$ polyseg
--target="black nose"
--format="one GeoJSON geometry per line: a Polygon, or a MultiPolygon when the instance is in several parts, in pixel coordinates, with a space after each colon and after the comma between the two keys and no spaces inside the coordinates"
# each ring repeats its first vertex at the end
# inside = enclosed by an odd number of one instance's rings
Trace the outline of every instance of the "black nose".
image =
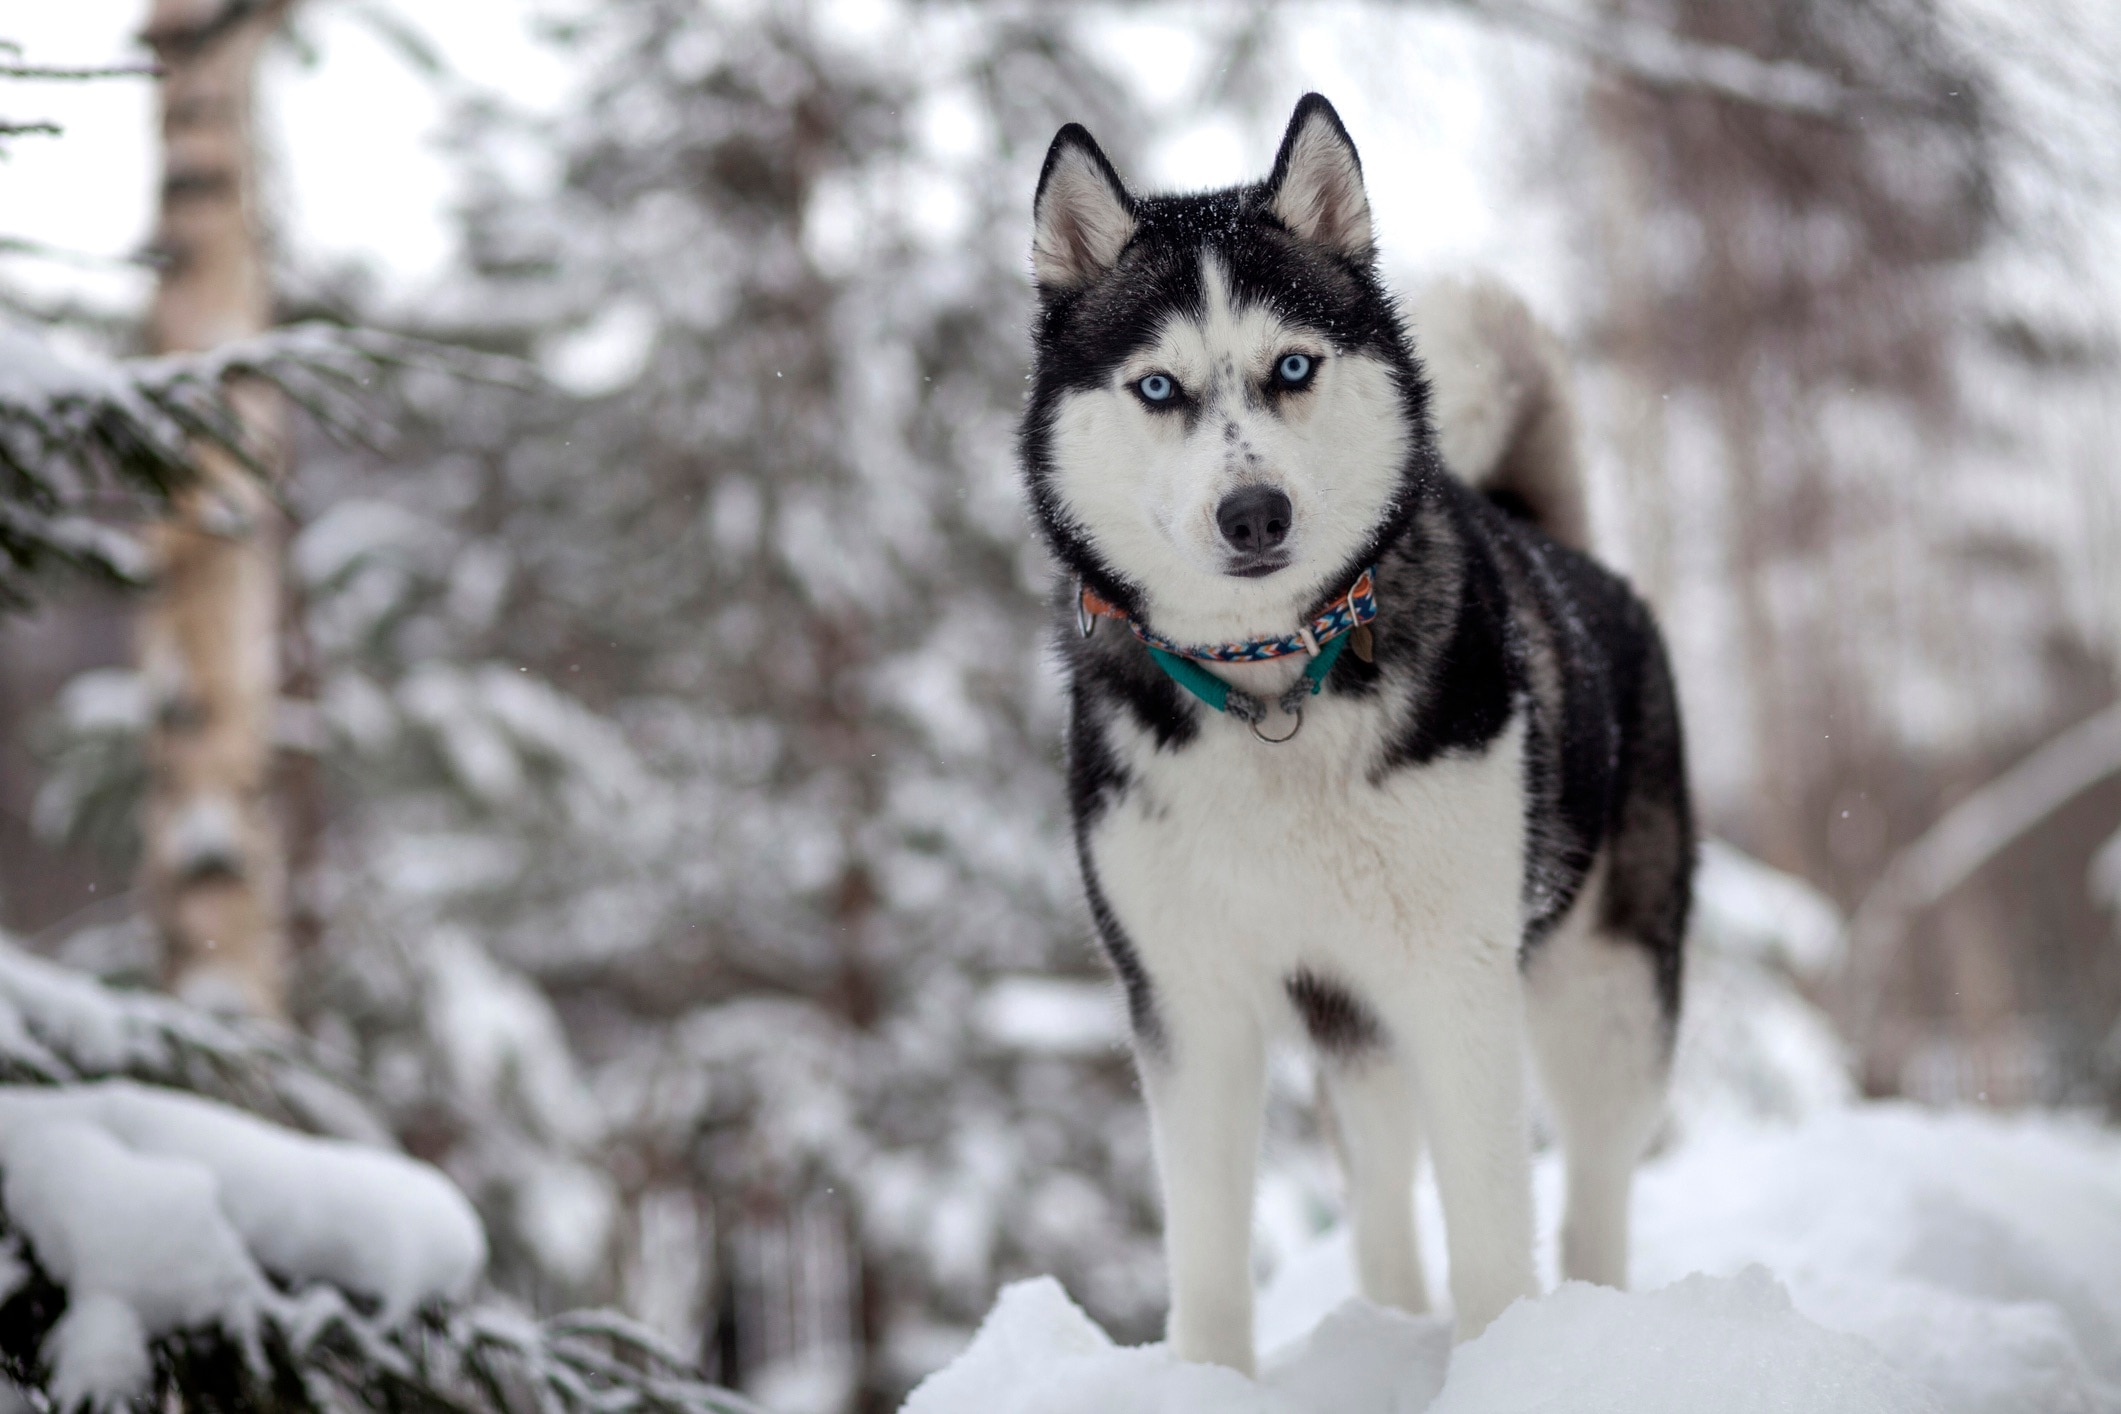
{"type": "Polygon", "coordinates": [[[1217,510],[1217,522],[1223,536],[1233,548],[1243,553],[1258,554],[1277,548],[1287,537],[1292,519],[1292,506],[1286,495],[1271,487],[1253,486],[1236,491],[1224,499],[1217,510]]]}

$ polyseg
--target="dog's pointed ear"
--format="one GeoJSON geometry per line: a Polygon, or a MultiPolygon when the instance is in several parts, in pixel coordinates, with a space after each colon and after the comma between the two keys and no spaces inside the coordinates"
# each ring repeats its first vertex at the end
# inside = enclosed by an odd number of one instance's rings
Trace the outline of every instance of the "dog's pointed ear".
{"type": "Polygon", "coordinates": [[[1086,285],[1112,267],[1136,228],[1132,201],[1110,163],[1086,129],[1072,122],[1058,132],[1046,157],[1034,199],[1033,265],[1036,282],[1042,290],[1068,290],[1086,285]]]}
{"type": "Polygon", "coordinates": [[[1295,235],[1359,263],[1368,263],[1374,254],[1371,218],[1358,155],[1336,111],[1324,97],[1314,92],[1301,98],[1292,116],[1268,183],[1270,211],[1295,235]]]}

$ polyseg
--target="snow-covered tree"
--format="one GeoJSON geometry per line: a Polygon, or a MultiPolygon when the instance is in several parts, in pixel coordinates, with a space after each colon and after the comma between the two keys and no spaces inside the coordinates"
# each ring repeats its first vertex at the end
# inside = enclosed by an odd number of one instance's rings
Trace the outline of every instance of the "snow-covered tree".
{"type": "Polygon", "coordinates": [[[362,1102],[281,1036],[157,997],[116,992],[22,952],[0,937],[0,1382],[0,1393],[63,1413],[120,1409],[339,1411],[343,1409],[741,1414],[750,1406],[699,1379],[692,1363],[616,1312],[580,1310],[542,1323],[475,1295],[487,1247],[471,1205],[432,1168],[391,1152],[387,1135],[362,1102]]]}

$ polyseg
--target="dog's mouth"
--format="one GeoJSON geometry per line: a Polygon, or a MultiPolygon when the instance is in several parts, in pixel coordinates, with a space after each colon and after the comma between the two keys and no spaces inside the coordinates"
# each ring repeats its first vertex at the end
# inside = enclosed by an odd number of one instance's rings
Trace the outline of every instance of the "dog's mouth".
{"type": "Polygon", "coordinates": [[[1288,567],[1294,557],[1284,554],[1270,554],[1237,555],[1226,563],[1225,573],[1235,577],[1254,579],[1266,577],[1288,567]]]}

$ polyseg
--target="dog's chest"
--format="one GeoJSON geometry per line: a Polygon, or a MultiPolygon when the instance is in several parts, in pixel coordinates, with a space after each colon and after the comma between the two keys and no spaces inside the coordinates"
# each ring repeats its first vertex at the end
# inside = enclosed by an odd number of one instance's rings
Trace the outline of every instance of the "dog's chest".
{"type": "Polygon", "coordinates": [[[1282,745],[1262,743],[1234,719],[1209,718],[1196,739],[1174,752],[1130,732],[1117,742],[1129,785],[1086,836],[1092,864],[1117,919],[1154,972],[1212,974],[1224,982],[1248,972],[1274,988],[1296,966],[1334,965],[1362,975],[1419,956],[1425,947],[1473,933],[1513,943],[1521,922],[1524,837],[1522,731],[1514,725],[1481,751],[1371,775],[1382,750],[1381,713],[1367,704],[1323,697],[1312,703],[1298,737],[1282,745]]]}

